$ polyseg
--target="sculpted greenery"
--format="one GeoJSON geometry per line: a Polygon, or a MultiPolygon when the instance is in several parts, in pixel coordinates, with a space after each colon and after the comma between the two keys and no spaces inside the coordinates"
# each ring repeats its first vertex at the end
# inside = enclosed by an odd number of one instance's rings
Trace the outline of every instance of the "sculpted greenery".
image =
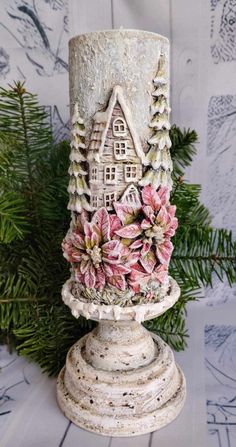
{"type": "MultiPolygon", "coordinates": [[[[37,362],[50,374],[56,374],[64,362],[69,347],[91,328],[92,323],[82,318],[76,320],[61,300],[61,288],[69,275],[69,265],[61,254],[61,242],[69,226],[70,214],[67,210],[68,163],[70,148],[68,142],[55,143],[46,113],[39,105],[36,95],[30,94],[20,82],[7,90],[1,89],[0,96],[0,308],[0,340],[10,346],[15,346],[20,354],[28,356],[37,362]]],[[[193,145],[197,142],[196,131],[182,130],[173,125],[169,134],[172,141],[171,154],[173,162],[173,187],[170,200],[172,205],[168,208],[168,197],[160,217],[158,199],[150,203],[151,189],[144,186],[142,209],[137,223],[122,207],[117,206],[112,228],[116,235],[115,241],[97,239],[93,248],[93,256],[97,254],[97,264],[106,266],[99,277],[99,287],[107,280],[105,272],[109,270],[109,257],[113,248],[115,259],[118,255],[116,249],[123,239],[129,239],[133,260],[127,250],[123,249],[123,262],[117,258],[116,273],[117,284],[122,291],[125,279],[129,281],[136,292],[148,275],[158,280],[165,274],[165,265],[172,251],[171,236],[174,248],[169,266],[169,274],[176,279],[181,288],[181,296],[176,305],[162,316],[147,323],[148,328],[157,333],[178,351],[186,346],[187,332],[185,326],[186,303],[198,297],[201,287],[211,285],[215,274],[222,280],[226,277],[230,284],[235,281],[235,271],[236,249],[229,230],[211,228],[209,212],[199,200],[200,186],[187,183],[184,179],[185,168],[190,165],[196,151],[193,145]],[[134,254],[143,250],[144,261],[138,262],[134,254]],[[153,237],[158,239],[157,250],[152,250],[153,237]],[[175,235],[176,221],[174,214],[175,207],[179,225],[175,235]],[[163,232],[156,234],[156,228],[161,222],[163,232]],[[114,245],[107,258],[107,250],[109,243],[114,245]]],[[[71,251],[73,244],[70,234],[65,240],[64,247],[67,258],[74,262],[74,256],[83,255],[84,247],[82,241],[77,253],[71,251]]],[[[77,272],[85,282],[94,284],[94,276],[85,272],[92,272],[89,255],[82,270],[77,272]]],[[[84,203],[87,198],[81,196],[84,203]]]]}

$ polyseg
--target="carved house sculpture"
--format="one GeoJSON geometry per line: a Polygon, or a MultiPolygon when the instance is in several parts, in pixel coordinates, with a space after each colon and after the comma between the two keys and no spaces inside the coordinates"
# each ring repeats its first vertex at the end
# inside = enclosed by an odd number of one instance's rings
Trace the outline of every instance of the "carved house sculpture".
{"type": "Polygon", "coordinates": [[[139,203],[139,193],[136,186],[142,177],[142,165],[146,159],[137,133],[134,128],[132,121],[131,114],[120,86],[115,86],[111,95],[107,109],[102,112],[97,112],[94,117],[94,122],[88,152],[89,174],[89,183],[91,195],[91,206],[93,210],[98,209],[103,206],[110,210],[114,201],[120,201],[134,205],[139,203]]]}

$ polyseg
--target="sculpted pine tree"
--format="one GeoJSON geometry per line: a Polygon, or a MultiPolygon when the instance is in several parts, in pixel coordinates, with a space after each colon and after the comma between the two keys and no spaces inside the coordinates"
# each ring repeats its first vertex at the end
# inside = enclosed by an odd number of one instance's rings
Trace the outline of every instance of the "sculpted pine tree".
{"type": "Polygon", "coordinates": [[[173,170],[170,154],[171,141],[169,135],[170,124],[169,121],[169,114],[170,110],[168,102],[168,87],[167,80],[166,63],[164,55],[161,55],[157,74],[153,82],[154,86],[154,90],[152,94],[153,98],[153,103],[151,109],[151,113],[152,117],[149,126],[153,131],[153,134],[148,141],[150,147],[146,157],[146,164],[148,168],[140,183],[141,186],[152,185],[157,189],[160,185],[165,186],[172,186],[171,174],[172,168],[173,170]]]}
{"type": "Polygon", "coordinates": [[[81,213],[82,209],[89,211],[91,210],[90,205],[86,196],[90,196],[90,191],[87,184],[86,180],[87,172],[84,166],[85,166],[86,159],[83,152],[85,151],[85,128],[83,119],[79,115],[78,109],[78,105],[76,103],[72,120],[72,139],[71,143],[70,164],[69,171],[70,179],[68,189],[70,199],[69,200],[68,209],[76,212],[81,213]]]}

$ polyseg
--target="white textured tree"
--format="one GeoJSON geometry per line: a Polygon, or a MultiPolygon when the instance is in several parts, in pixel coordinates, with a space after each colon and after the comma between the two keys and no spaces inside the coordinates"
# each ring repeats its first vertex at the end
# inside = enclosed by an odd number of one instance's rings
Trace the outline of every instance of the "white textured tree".
{"type": "Polygon", "coordinates": [[[168,89],[165,57],[161,54],[157,75],[153,81],[154,85],[154,90],[152,94],[153,98],[153,103],[151,107],[151,113],[152,117],[149,126],[153,130],[153,134],[148,141],[149,146],[149,150],[146,156],[146,164],[148,167],[143,177],[140,182],[141,187],[150,184],[157,188],[161,185],[164,186],[172,186],[171,174],[172,168],[172,163],[170,153],[171,141],[169,135],[170,124],[169,123],[169,114],[170,110],[168,100],[168,89]]]}
{"type": "Polygon", "coordinates": [[[90,194],[90,190],[86,181],[87,172],[84,167],[86,160],[86,158],[84,154],[85,150],[85,128],[83,119],[79,116],[78,105],[76,102],[72,119],[71,143],[70,164],[69,171],[70,179],[68,189],[70,199],[69,200],[68,209],[75,212],[81,213],[83,209],[90,211],[91,207],[87,198],[90,194]]]}

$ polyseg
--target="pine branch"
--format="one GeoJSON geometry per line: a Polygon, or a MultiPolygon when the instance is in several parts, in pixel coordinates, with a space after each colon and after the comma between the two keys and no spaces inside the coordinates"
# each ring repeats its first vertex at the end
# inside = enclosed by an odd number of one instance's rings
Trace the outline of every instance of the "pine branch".
{"type": "Polygon", "coordinates": [[[10,167],[5,171],[5,177],[3,171],[1,178],[8,177],[8,185],[13,179],[12,187],[16,186],[15,182],[16,176],[18,179],[17,190],[21,191],[25,199],[28,203],[29,211],[37,226],[41,226],[38,208],[36,188],[40,183],[40,179],[37,179],[37,165],[41,157],[47,159],[49,150],[52,143],[52,133],[49,127],[47,114],[38,104],[36,96],[26,91],[23,84],[19,82],[8,90],[0,88],[0,132],[3,138],[8,139],[12,142],[12,149],[9,153],[8,158],[12,157],[10,167]]]}
{"type": "Polygon", "coordinates": [[[34,314],[32,319],[19,327],[14,329],[14,334],[21,343],[17,347],[19,353],[30,358],[36,362],[50,375],[57,374],[65,363],[66,355],[70,346],[78,340],[82,336],[94,327],[94,323],[90,322],[81,317],[77,321],[73,318],[69,309],[65,309],[61,306],[53,306],[49,307],[44,305],[33,306],[34,314]]]}
{"type": "Polygon", "coordinates": [[[12,152],[13,157],[12,164],[18,175],[27,175],[27,179],[32,183],[35,170],[40,156],[47,158],[48,153],[52,140],[52,133],[48,123],[48,117],[43,108],[38,103],[36,95],[31,94],[25,90],[24,85],[20,83],[16,83],[14,87],[7,90],[0,88],[0,133],[7,138],[14,142],[15,146],[12,152]]]}
{"type": "Polygon", "coordinates": [[[190,228],[186,227],[177,233],[174,241],[175,247],[171,262],[174,268],[180,272],[183,278],[198,282],[199,286],[212,286],[212,279],[215,273],[222,282],[225,274],[230,285],[236,281],[236,245],[233,241],[231,232],[223,229],[214,229],[207,227],[198,227],[190,228]]]}
{"type": "Polygon", "coordinates": [[[23,238],[27,233],[29,229],[29,225],[27,219],[27,208],[24,199],[15,192],[7,192],[1,197],[0,195],[0,243],[11,243],[14,239],[23,238]]]}
{"type": "Polygon", "coordinates": [[[199,198],[201,190],[200,185],[194,184],[188,184],[184,182],[180,177],[179,179],[174,181],[174,187],[171,196],[171,203],[176,205],[176,214],[178,218],[179,224],[179,228],[178,232],[181,231],[181,228],[192,227],[196,226],[198,227],[202,225],[205,226],[209,226],[211,222],[211,218],[208,209],[204,205],[200,203],[199,198]]]}
{"type": "Polygon", "coordinates": [[[33,199],[34,195],[33,180],[33,166],[31,162],[30,155],[30,145],[29,138],[28,134],[29,132],[26,119],[25,106],[24,101],[24,97],[25,89],[19,84],[20,85],[16,85],[16,90],[15,90],[18,94],[19,103],[20,107],[19,110],[22,122],[23,134],[24,136],[23,143],[25,147],[26,158],[26,162],[29,180],[30,191],[31,193],[30,197],[33,199]]]}
{"type": "MultiPolygon", "coordinates": [[[[61,299],[61,287],[69,275],[68,266],[61,254],[61,242],[69,226],[69,214],[66,208],[68,199],[67,189],[69,178],[68,173],[69,143],[53,144],[51,131],[48,126],[48,117],[38,103],[36,96],[26,91],[22,84],[17,83],[13,88],[0,90],[0,295],[0,342],[7,342],[9,346],[17,346],[19,354],[26,355],[36,361],[50,374],[56,373],[64,362],[66,353],[70,345],[91,328],[91,324],[83,319],[75,320],[61,299]]],[[[171,202],[176,205],[179,227],[174,239],[175,248],[170,265],[169,271],[181,287],[181,296],[175,306],[160,317],[144,324],[151,330],[160,334],[162,338],[178,351],[186,346],[187,332],[185,325],[186,306],[189,301],[199,298],[199,291],[203,285],[210,285],[215,272],[222,281],[225,274],[230,284],[235,281],[236,249],[231,233],[225,230],[215,230],[210,227],[210,216],[208,211],[200,201],[201,186],[189,184],[184,181],[184,170],[190,164],[195,153],[196,132],[188,130],[183,132],[174,125],[171,130],[172,147],[171,152],[174,166],[171,202]]],[[[74,146],[73,158],[78,162],[81,155],[74,146]]]]}
{"type": "Polygon", "coordinates": [[[185,168],[191,165],[193,157],[196,153],[196,149],[194,145],[197,141],[197,134],[194,130],[184,129],[182,132],[177,126],[173,125],[170,131],[170,137],[172,142],[172,146],[170,150],[173,163],[173,169],[176,176],[183,176],[185,168]]]}

